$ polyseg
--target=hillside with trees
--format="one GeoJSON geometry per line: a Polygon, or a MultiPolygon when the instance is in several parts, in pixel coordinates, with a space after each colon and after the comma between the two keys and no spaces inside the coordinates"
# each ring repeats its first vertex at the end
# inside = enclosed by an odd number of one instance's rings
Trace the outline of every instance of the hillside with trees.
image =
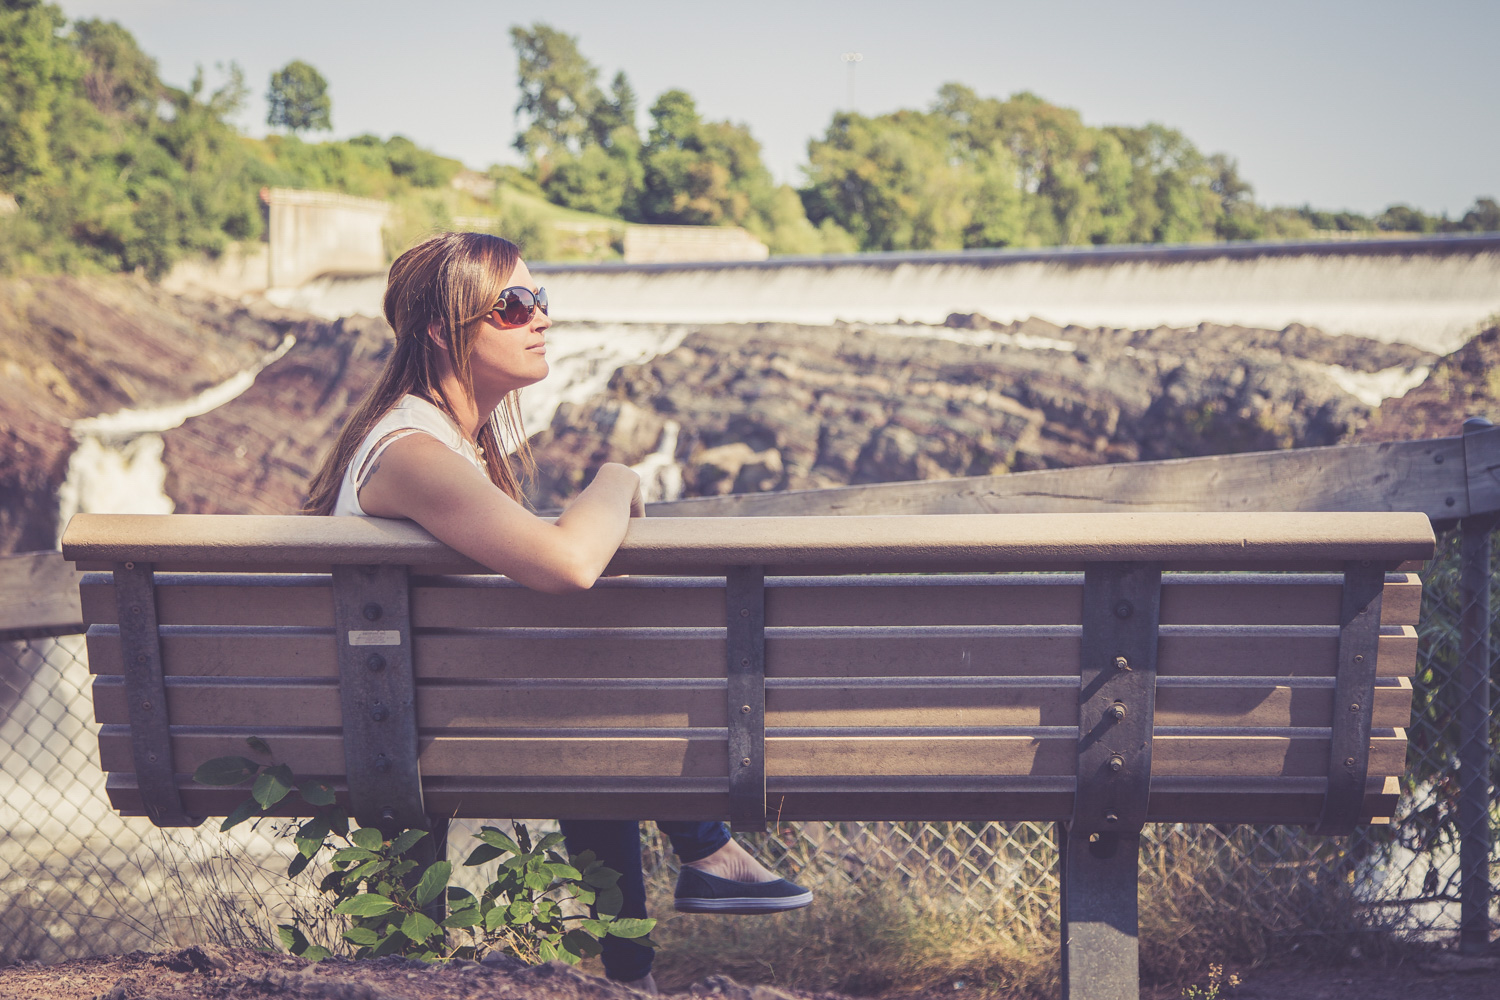
{"type": "Polygon", "coordinates": [[[1261,206],[1231,156],[1204,153],[1183,133],[1161,124],[1096,126],[1031,92],[991,98],[955,82],[942,86],[929,107],[872,116],[840,111],[809,145],[800,188],[774,181],[749,125],[706,118],[689,92],[672,88],[644,105],[622,69],[607,84],[576,38],[542,23],[511,28],[518,59],[517,149],[523,165],[492,166],[482,176],[399,135],[313,142],[305,134],[332,128],[328,83],[314,66],[295,60],[273,74],[267,96],[274,133],[261,140],[244,136],[231,123],[250,91],[233,63],[211,85],[201,70],[185,89],[161,81],[156,63],[123,26],[94,18],[69,24],[58,6],[39,0],[0,0],[0,271],[136,271],[158,278],[185,255],[218,254],[230,242],[261,237],[260,190],[271,185],[326,190],[393,201],[398,209],[390,237],[391,252],[431,229],[480,224],[519,238],[534,258],[605,254],[626,223],[743,226],[778,254],[1296,238],[1362,232],[1426,233],[1500,230],[1500,205],[1486,196],[1458,219],[1431,216],[1401,204],[1376,215],[1261,206]],[[605,241],[573,245],[557,238],[558,222],[603,231],[605,241]]]}

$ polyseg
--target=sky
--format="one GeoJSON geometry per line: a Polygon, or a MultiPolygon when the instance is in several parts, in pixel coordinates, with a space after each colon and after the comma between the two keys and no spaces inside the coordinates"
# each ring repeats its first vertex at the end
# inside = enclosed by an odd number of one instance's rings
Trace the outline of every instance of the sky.
{"type": "Polygon", "coordinates": [[[465,0],[253,0],[61,0],[69,18],[97,17],[121,22],[158,61],[164,80],[182,87],[201,65],[211,86],[224,78],[215,67],[236,61],[245,71],[252,97],[237,123],[250,134],[263,135],[269,74],[294,58],[312,63],[330,82],[335,137],[398,133],[476,168],[514,161],[516,62],[509,26],[544,22],[575,36],[605,83],[623,69],[646,107],[662,91],[676,87],[692,93],[704,117],[745,123],[762,144],[765,162],[779,181],[800,184],[808,141],[822,135],[835,111],[849,108],[868,115],[929,106],[942,82],[958,81],[989,97],[1028,91],[1079,111],[1087,125],[1160,123],[1179,129],[1205,153],[1229,153],[1262,203],[1377,212],[1394,202],[1458,216],[1479,196],[1500,197],[1500,73],[1495,72],[1500,13],[1498,0],[1314,0],[1241,3],[1074,0],[1016,3],[1005,0],[761,0],[752,4],[559,0],[536,5],[465,0]],[[848,53],[856,53],[851,106],[848,53]]]}

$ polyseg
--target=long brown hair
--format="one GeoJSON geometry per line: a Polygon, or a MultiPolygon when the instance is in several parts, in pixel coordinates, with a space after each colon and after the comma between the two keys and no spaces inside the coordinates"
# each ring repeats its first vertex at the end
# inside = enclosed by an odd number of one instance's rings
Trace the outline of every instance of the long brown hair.
{"type": "MultiPolygon", "coordinates": [[[[395,333],[395,346],[380,375],[342,431],[311,483],[305,514],[326,515],[333,513],[345,472],[368,432],[407,393],[432,403],[454,419],[453,407],[440,391],[439,346],[428,333],[434,323],[443,330],[447,356],[455,373],[472,397],[473,387],[470,359],[481,323],[493,308],[521,257],[515,244],[502,238],[482,233],[444,233],[404,252],[391,266],[383,304],[385,317],[395,333]]],[[[522,424],[517,392],[510,392],[478,433],[478,442],[490,481],[510,496],[524,503],[524,481],[535,469],[522,424]],[[509,438],[522,470],[519,476],[501,442],[509,438]]]]}

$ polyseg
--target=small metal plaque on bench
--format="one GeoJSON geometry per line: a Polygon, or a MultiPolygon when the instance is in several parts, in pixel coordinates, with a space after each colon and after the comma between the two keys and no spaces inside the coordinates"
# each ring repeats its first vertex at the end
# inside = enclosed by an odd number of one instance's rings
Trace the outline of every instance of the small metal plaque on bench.
{"type": "Polygon", "coordinates": [[[350,630],[348,634],[348,645],[353,646],[401,646],[401,634],[399,630],[350,630]]]}

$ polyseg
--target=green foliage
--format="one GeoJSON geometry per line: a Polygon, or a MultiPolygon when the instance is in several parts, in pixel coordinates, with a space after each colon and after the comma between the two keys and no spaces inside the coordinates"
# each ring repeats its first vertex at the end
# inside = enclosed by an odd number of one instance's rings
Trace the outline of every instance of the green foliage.
{"type": "Polygon", "coordinates": [[[405,136],[397,135],[385,140],[367,133],[344,141],[308,143],[293,135],[271,136],[250,146],[257,153],[252,170],[258,185],[334,190],[363,197],[394,199],[410,190],[444,188],[462,168],[461,162],[422,149],[405,136]]]}
{"type": "Polygon", "coordinates": [[[744,226],[779,253],[815,253],[848,250],[853,242],[834,222],[818,228],[809,221],[794,190],[777,188],[762,161],[759,144],[743,124],[703,121],[691,96],[680,90],[665,91],[650,108],[651,124],[644,142],[636,124],[638,99],[624,72],[616,73],[607,94],[598,86],[599,70],[582,55],[577,39],[541,23],[511,29],[518,58],[518,84],[521,94],[516,111],[522,127],[515,146],[529,157],[528,179],[551,203],[580,211],[649,223],[744,226]]]}
{"type": "MultiPolygon", "coordinates": [[[[328,784],[314,781],[299,782],[286,764],[262,764],[240,755],[204,762],[193,775],[202,784],[222,786],[252,782],[249,797],[221,823],[221,831],[262,816],[295,792],[302,802],[296,811],[312,817],[282,829],[298,849],[288,869],[288,878],[303,876],[326,854],[327,871],[317,883],[335,913],[348,921],[342,937],[356,959],[395,955],[431,962],[477,958],[497,950],[531,964],[559,960],[572,964],[600,952],[599,940],[607,935],[638,940],[649,947],[654,920],[620,917],[619,873],[600,864],[590,851],[566,860],[558,851],[563,835],[554,832],[533,843],[525,826],[516,824],[514,839],[495,827],[484,827],[476,837],[480,842],[464,864],[471,867],[498,862],[495,876],[479,895],[451,883],[452,863],[431,857],[426,831],[353,827],[328,784]]],[[[290,953],[316,962],[331,955],[328,949],[310,941],[297,921],[278,928],[281,943],[290,953]]],[[[271,748],[257,736],[246,741],[252,752],[269,757],[271,748]]]]}
{"type": "Polygon", "coordinates": [[[1500,232],[1500,204],[1492,197],[1481,197],[1476,199],[1474,206],[1469,210],[1456,223],[1444,223],[1439,225],[1439,230],[1453,232],[1500,232]]]}
{"type": "MultiPolygon", "coordinates": [[[[445,188],[463,165],[423,149],[405,137],[360,136],[345,142],[309,144],[290,134],[257,141],[242,137],[227,121],[242,106],[247,93],[240,68],[229,65],[218,88],[208,88],[200,72],[185,90],[161,82],[155,63],[120,24],[96,20],[78,21],[69,31],[60,10],[48,3],[14,1],[0,4],[0,192],[14,196],[19,210],[0,217],[0,270],[138,270],[157,278],[186,254],[218,254],[229,241],[256,239],[264,227],[257,191],[273,185],[331,190],[378,198],[399,198],[408,191],[445,188]]],[[[280,75],[272,110],[291,128],[314,127],[327,119],[326,86],[311,68],[293,62],[280,75]]]]}
{"type": "Polygon", "coordinates": [[[661,95],[649,111],[653,121],[643,152],[644,188],[641,197],[641,215],[644,221],[667,224],[699,225],[744,224],[753,221],[764,223],[774,196],[774,183],[760,159],[760,146],[745,126],[724,122],[706,122],[701,119],[691,96],[681,90],[670,90],[661,95]]]}
{"type": "Polygon", "coordinates": [[[901,111],[874,119],[848,112],[836,114],[823,140],[810,144],[809,193],[805,199],[810,219],[830,219],[856,237],[862,250],[880,250],[958,248],[964,245],[964,230],[972,220],[972,200],[976,186],[973,172],[949,160],[945,153],[941,123],[924,113],[901,111]]]}
{"type": "Polygon", "coordinates": [[[576,38],[538,22],[529,29],[518,26],[511,27],[512,41],[518,55],[518,84],[521,95],[515,110],[518,117],[527,121],[513,144],[519,152],[543,159],[558,153],[578,153],[589,137],[591,116],[602,99],[597,83],[598,70],[579,52],[576,38]]]}
{"type": "Polygon", "coordinates": [[[294,133],[311,130],[331,130],[331,100],[327,93],[327,81],[313,66],[300,60],[295,60],[271,74],[267,95],[268,109],[267,124],[273,127],[285,128],[294,133]]]}
{"type": "Polygon", "coordinates": [[[243,140],[224,120],[242,103],[245,93],[238,67],[230,67],[220,88],[207,91],[201,72],[186,91],[168,86],[159,80],[154,63],[119,24],[82,20],[68,33],[56,7],[32,2],[0,6],[0,188],[15,196],[19,210],[0,221],[0,271],[22,268],[140,270],[157,277],[185,252],[219,253],[227,240],[257,236],[261,223],[243,140]]]}
{"type": "Polygon", "coordinates": [[[872,118],[850,113],[837,114],[823,138],[810,144],[806,202],[810,219],[832,219],[858,239],[862,250],[893,250],[1136,242],[1181,242],[1218,238],[1249,238],[1259,231],[1250,188],[1227,157],[1204,157],[1180,133],[1162,126],[1091,128],[1076,113],[1024,92],[1005,100],[982,97],[960,84],[943,85],[930,112],[903,110],[872,118]]]}
{"type": "Polygon", "coordinates": [[[616,73],[607,96],[597,85],[598,71],[579,51],[577,39],[539,22],[530,28],[512,27],[511,32],[518,58],[518,84],[521,96],[515,111],[523,124],[514,146],[531,159],[533,181],[553,203],[577,210],[619,217],[635,217],[642,184],[641,143],[636,124],[637,98],[624,72],[616,73]]]}
{"type": "Polygon", "coordinates": [[[1500,206],[1493,197],[1478,197],[1471,208],[1456,221],[1445,216],[1433,216],[1405,204],[1393,204],[1377,215],[1372,217],[1349,211],[1322,211],[1306,205],[1289,211],[1306,222],[1312,230],[1364,233],[1387,232],[1424,234],[1429,233],[1500,232],[1500,206]]]}

